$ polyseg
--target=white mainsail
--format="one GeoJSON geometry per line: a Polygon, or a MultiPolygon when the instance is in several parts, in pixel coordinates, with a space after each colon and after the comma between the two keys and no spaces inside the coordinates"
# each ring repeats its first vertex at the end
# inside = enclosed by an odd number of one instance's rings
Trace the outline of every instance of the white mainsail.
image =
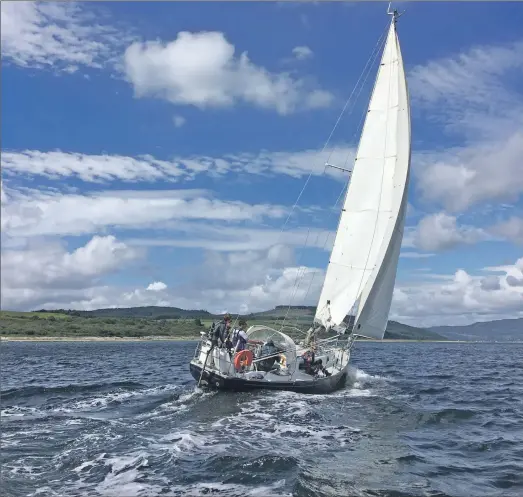
{"type": "Polygon", "coordinates": [[[411,144],[410,111],[407,85],[396,27],[396,14],[391,23],[361,136],[352,176],[345,199],[333,248],[314,321],[326,327],[338,326],[357,304],[358,309],[355,325],[355,333],[374,338],[383,338],[388,320],[406,213],[411,144]]]}

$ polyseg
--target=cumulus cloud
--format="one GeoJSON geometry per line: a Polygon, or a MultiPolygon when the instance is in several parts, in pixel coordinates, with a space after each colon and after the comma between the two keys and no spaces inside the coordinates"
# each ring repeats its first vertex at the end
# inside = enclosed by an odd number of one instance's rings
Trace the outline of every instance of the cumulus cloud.
{"type": "MultiPolygon", "coordinates": [[[[17,1],[1,3],[1,33],[2,55],[5,60],[23,67],[46,68],[72,75],[82,68],[99,69],[107,66],[117,75],[121,71],[132,85],[137,97],[158,97],[175,104],[192,105],[199,108],[226,107],[242,102],[268,109],[274,109],[283,116],[299,110],[327,107],[333,102],[333,94],[315,86],[308,80],[295,78],[288,73],[276,73],[253,63],[246,52],[239,53],[222,32],[179,32],[175,40],[165,43],[157,41],[137,42],[128,27],[123,28],[103,19],[103,10],[73,2],[54,3],[17,1]]],[[[300,59],[313,54],[308,47],[296,47],[294,54],[300,59]]],[[[184,122],[175,117],[175,124],[180,127],[184,122]]]]}
{"type": "MultiPolygon", "coordinates": [[[[68,307],[82,309],[93,309],[103,307],[124,307],[150,305],[172,306],[186,308],[204,308],[216,313],[222,310],[245,313],[269,309],[277,305],[296,304],[315,305],[323,282],[324,273],[322,269],[293,264],[294,254],[286,248],[278,247],[270,250],[220,255],[208,254],[195,278],[185,285],[151,291],[149,287],[135,288],[99,286],[71,288],[67,293],[54,288],[43,290],[33,289],[15,294],[12,289],[8,295],[21,308],[40,306],[45,302],[48,307],[68,307]],[[270,265],[265,261],[269,258],[273,261],[270,265]]],[[[522,257],[514,265],[491,268],[484,268],[482,272],[496,272],[500,275],[472,275],[461,269],[453,275],[420,274],[422,280],[398,283],[395,290],[390,318],[418,326],[430,326],[448,324],[468,324],[472,322],[507,317],[523,317],[523,261],[522,257]]]]}
{"type": "Polygon", "coordinates": [[[313,55],[313,51],[307,46],[297,46],[293,48],[292,52],[295,58],[299,60],[304,60],[312,57],[313,55]]]}
{"type": "Polygon", "coordinates": [[[523,287],[523,278],[518,278],[514,276],[510,275],[508,275],[506,279],[508,285],[512,287],[523,287]]]}
{"type": "Polygon", "coordinates": [[[491,275],[480,280],[481,289],[486,291],[493,290],[497,290],[501,289],[500,280],[499,282],[499,277],[491,275]]]}
{"type": "Polygon", "coordinates": [[[147,290],[150,291],[155,292],[159,292],[163,291],[167,289],[167,285],[164,283],[160,281],[156,281],[158,282],[154,282],[148,285],[147,290]]]}
{"type": "Polygon", "coordinates": [[[308,86],[304,80],[295,79],[286,73],[273,73],[262,67],[255,65],[249,58],[246,52],[237,55],[234,45],[228,41],[222,32],[180,32],[175,40],[165,43],[154,41],[143,43],[134,42],[125,50],[124,61],[126,75],[133,88],[137,97],[153,97],[160,98],[179,105],[191,105],[202,109],[210,107],[221,108],[231,106],[238,102],[246,102],[263,108],[274,109],[283,116],[299,109],[326,107],[331,103],[333,98],[329,92],[308,86]]]}
{"type": "Polygon", "coordinates": [[[481,240],[485,240],[489,238],[485,231],[481,229],[468,226],[458,226],[456,217],[441,212],[425,216],[418,224],[414,237],[414,244],[422,250],[433,251],[438,251],[452,248],[458,245],[465,244],[474,244],[481,240]]]}
{"type": "Polygon", "coordinates": [[[494,225],[489,228],[489,231],[506,239],[512,242],[519,244],[523,244],[523,219],[513,216],[507,220],[494,225]]]}
{"type": "Polygon", "coordinates": [[[391,318],[411,324],[428,326],[452,324],[456,325],[467,324],[477,321],[485,321],[493,319],[523,317],[523,286],[512,285],[506,280],[519,279],[523,278],[523,258],[519,258],[515,264],[502,267],[485,267],[482,272],[496,272],[502,274],[486,276],[472,275],[461,269],[456,271],[454,275],[431,275],[440,277],[426,279],[418,283],[414,282],[406,282],[399,284],[395,290],[391,318]]]}
{"type": "Polygon", "coordinates": [[[143,256],[142,252],[119,241],[113,236],[95,236],[89,242],[69,253],[62,243],[40,241],[19,249],[3,249],[1,261],[1,298],[2,308],[33,308],[44,304],[51,295],[61,295],[62,302],[72,298],[75,293],[87,290],[99,282],[100,278],[119,269],[127,264],[143,256]]]}
{"type": "Polygon", "coordinates": [[[15,306],[13,298],[10,302],[12,308],[28,309],[45,304],[47,308],[57,308],[66,307],[80,309],[92,309],[104,307],[124,307],[154,305],[179,307],[190,309],[207,309],[213,312],[219,312],[224,309],[244,313],[265,310],[275,306],[294,303],[314,305],[323,281],[324,270],[296,265],[293,250],[282,245],[276,245],[267,250],[247,251],[242,253],[220,254],[208,252],[203,262],[197,267],[191,269],[191,277],[186,284],[169,287],[164,283],[158,281],[141,288],[99,286],[73,288],[67,298],[63,292],[53,290],[45,292],[37,290],[23,298],[19,294],[15,306]]]}
{"type": "Polygon", "coordinates": [[[523,74],[523,40],[503,46],[475,47],[465,52],[415,67],[409,73],[409,83],[413,97],[413,105],[426,111],[425,116],[439,124],[443,123],[445,131],[463,139],[465,144],[446,151],[425,152],[416,157],[418,187],[427,200],[439,203],[449,210],[458,211],[488,200],[515,200],[523,193],[523,177],[520,173],[523,154],[523,95],[521,90],[505,82],[523,74]]]}
{"type": "Polygon", "coordinates": [[[1,46],[3,59],[23,67],[42,68],[49,68],[71,74],[76,72],[79,67],[101,68],[109,61],[114,60],[116,53],[131,41],[131,36],[104,22],[99,11],[95,14],[90,14],[79,4],[72,2],[59,2],[55,3],[45,2],[9,1],[1,3],[1,46]]]}

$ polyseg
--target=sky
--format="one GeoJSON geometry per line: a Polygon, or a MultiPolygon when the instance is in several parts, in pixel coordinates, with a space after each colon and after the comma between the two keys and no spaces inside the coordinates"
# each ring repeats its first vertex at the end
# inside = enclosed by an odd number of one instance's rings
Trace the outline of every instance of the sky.
{"type": "MultiPolygon", "coordinates": [[[[277,305],[317,305],[348,174],[323,167],[326,161],[351,168],[377,67],[376,48],[390,21],[386,3],[185,2],[35,3],[17,1],[1,3],[2,86],[1,309],[22,310],[61,308],[87,309],[155,305],[245,313],[269,309],[277,305]],[[329,138],[346,102],[346,112],[329,138]]],[[[455,324],[523,316],[523,4],[516,2],[399,2],[392,5],[406,12],[397,23],[411,101],[412,125],[412,174],[409,186],[409,206],[390,318],[416,326],[455,324]]]]}

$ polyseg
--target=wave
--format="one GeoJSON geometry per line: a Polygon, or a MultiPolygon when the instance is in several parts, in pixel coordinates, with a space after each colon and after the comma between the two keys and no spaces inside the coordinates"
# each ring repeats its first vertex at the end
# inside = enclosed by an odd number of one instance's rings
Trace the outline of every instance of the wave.
{"type": "Polygon", "coordinates": [[[112,388],[129,389],[143,388],[145,385],[135,382],[112,382],[108,383],[80,384],[72,384],[60,386],[33,386],[9,389],[0,391],[0,397],[3,401],[8,400],[10,401],[25,398],[44,395],[57,394],[70,394],[85,393],[99,390],[112,388]]]}
{"type": "Polygon", "coordinates": [[[418,422],[421,424],[436,424],[456,422],[470,419],[477,415],[477,411],[466,409],[447,408],[438,411],[426,413],[422,413],[418,415],[418,422]]]}

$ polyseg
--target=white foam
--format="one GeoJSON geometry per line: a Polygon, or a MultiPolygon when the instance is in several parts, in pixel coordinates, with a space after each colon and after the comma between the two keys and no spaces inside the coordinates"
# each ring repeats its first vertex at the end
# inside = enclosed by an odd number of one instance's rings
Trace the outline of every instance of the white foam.
{"type": "Polygon", "coordinates": [[[41,412],[38,409],[31,407],[12,406],[1,410],[0,413],[0,417],[10,417],[21,418],[28,415],[33,416],[41,412]]]}
{"type": "Polygon", "coordinates": [[[180,413],[188,410],[194,401],[206,399],[218,394],[216,391],[206,391],[194,386],[194,389],[182,394],[177,398],[162,404],[151,411],[137,416],[135,419],[140,420],[146,420],[151,418],[158,419],[170,417],[174,414],[180,413]]]}
{"type": "MultiPolygon", "coordinates": [[[[292,493],[283,492],[278,490],[285,485],[285,480],[278,480],[272,484],[254,487],[246,485],[236,484],[229,484],[218,482],[199,483],[187,486],[183,485],[172,486],[171,488],[174,492],[177,496],[179,491],[186,495],[197,496],[201,496],[210,494],[214,495],[239,496],[279,497],[292,496],[292,493]]],[[[167,496],[174,495],[168,492],[167,496]]]]}
{"type": "Polygon", "coordinates": [[[87,411],[95,409],[99,410],[106,409],[110,404],[119,403],[119,404],[131,399],[142,398],[150,396],[173,394],[181,388],[178,385],[168,384],[167,385],[131,391],[122,391],[120,390],[109,392],[99,396],[76,401],[68,405],[58,407],[52,410],[56,412],[71,413],[77,411],[87,411]]]}

